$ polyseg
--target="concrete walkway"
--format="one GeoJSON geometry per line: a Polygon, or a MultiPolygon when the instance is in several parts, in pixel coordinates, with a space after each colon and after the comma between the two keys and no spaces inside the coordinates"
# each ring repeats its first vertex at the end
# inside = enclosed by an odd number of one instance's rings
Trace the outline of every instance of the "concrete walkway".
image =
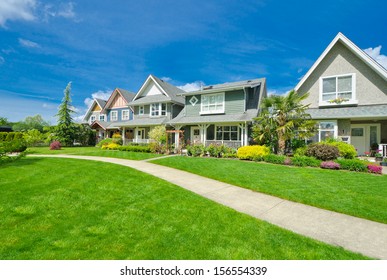
{"type": "Polygon", "coordinates": [[[347,249],[374,258],[387,260],[387,224],[383,224],[306,205],[289,201],[272,196],[256,192],[196,175],[191,173],[142,161],[137,161],[102,157],[63,155],[28,155],[39,157],[53,157],[70,158],[108,162],[133,168],[160,178],[238,211],[244,213],[305,236],[347,249]]]}

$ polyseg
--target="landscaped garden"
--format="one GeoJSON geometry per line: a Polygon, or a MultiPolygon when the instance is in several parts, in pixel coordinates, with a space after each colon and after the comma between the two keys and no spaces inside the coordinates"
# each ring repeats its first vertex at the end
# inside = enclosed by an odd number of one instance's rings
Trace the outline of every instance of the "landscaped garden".
{"type": "MultiPolygon", "coordinates": [[[[126,167],[105,163],[71,159],[27,158],[1,166],[0,197],[0,259],[183,259],[363,259],[363,256],[301,236],[217,204],[197,195],[151,176],[126,167]]],[[[240,166],[260,166],[264,164],[207,159],[182,158],[174,158],[175,162],[190,163],[194,170],[202,163],[218,171],[222,164],[233,162],[240,166]]],[[[274,166],[281,169],[288,167],[274,166]]],[[[278,180],[279,175],[272,180],[278,180]]]]}
{"type": "Polygon", "coordinates": [[[387,223],[387,176],[336,170],[326,170],[318,168],[288,166],[258,162],[224,159],[192,157],[172,157],[168,158],[158,159],[151,162],[172,167],[256,191],[269,194],[286,199],[346,214],[380,222],[387,223]]]}

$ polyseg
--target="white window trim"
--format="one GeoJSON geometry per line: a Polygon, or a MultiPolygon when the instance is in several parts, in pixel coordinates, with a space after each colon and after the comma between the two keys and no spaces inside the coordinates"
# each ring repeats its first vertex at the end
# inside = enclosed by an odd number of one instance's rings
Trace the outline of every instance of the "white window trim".
{"type": "Polygon", "coordinates": [[[110,114],[110,121],[114,122],[112,121],[118,121],[118,111],[114,110],[116,111],[111,111],[110,114]],[[115,117],[113,120],[113,113],[115,113],[115,117]]]}
{"type": "MultiPolygon", "coordinates": [[[[215,125],[215,129],[214,134],[215,141],[241,141],[241,136],[240,129],[239,125],[235,124],[224,124],[220,125],[215,125]],[[225,126],[229,126],[229,127],[233,126],[237,128],[237,140],[231,140],[218,139],[217,136],[217,131],[218,127],[222,127],[224,128],[225,126]]],[[[224,136],[224,131],[222,128],[222,133],[224,136]]],[[[230,131],[227,132],[231,132],[231,129],[230,131]]]]}
{"type": "Polygon", "coordinates": [[[165,103],[151,103],[150,106],[150,110],[149,115],[152,119],[153,118],[163,117],[167,115],[167,104],[165,103]],[[156,115],[152,115],[152,105],[155,105],[153,104],[158,104],[158,109],[154,112],[158,112],[158,114],[156,115]],[[162,105],[165,105],[165,112],[164,116],[162,113],[163,111],[162,109],[162,105]]]}
{"type": "Polygon", "coordinates": [[[130,114],[129,110],[122,110],[121,115],[121,120],[129,120],[130,118],[130,114]],[[127,117],[124,118],[124,112],[127,112],[127,117]]]}
{"type": "Polygon", "coordinates": [[[349,73],[345,74],[320,77],[319,82],[319,106],[321,107],[328,106],[330,107],[335,106],[356,105],[358,104],[358,100],[356,98],[356,73],[349,73]],[[323,80],[325,79],[332,78],[336,78],[336,96],[337,94],[337,78],[341,77],[345,77],[346,76],[351,76],[352,80],[352,97],[350,100],[343,102],[339,104],[331,103],[327,101],[323,101],[323,80]]]}
{"type": "Polygon", "coordinates": [[[331,131],[331,128],[330,130],[326,129],[321,130],[320,125],[320,123],[325,122],[330,122],[334,123],[334,129],[333,127],[334,136],[333,134],[334,139],[337,139],[338,137],[338,125],[337,120],[319,120],[318,123],[319,126],[318,131],[318,142],[319,142],[323,141],[321,139],[321,131],[331,131]]]}
{"type": "Polygon", "coordinates": [[[91,115],[90,119],[90,123],[94,123],[92,122],[96,121],[96,116],[95,115],[91,115]],[[94,119],[93,120],[93,118],[94,118],[94,119]]]}
{"type": "Polygon", "coordinates": [[[200,114],[220,114],[225,112],[225,94],[223,91],[222,93],[208,94],[204,96],[208,97],[221,95],[223,100],[223,104],[222,108],[224,109],[220,110],[212,110],[204,111],[203,108],[204,103],[203,102],[203,97],[204,95],[201,96],[201,103],[200,114]]]}
{"type": "Polygon", "coordinates": [[[146,106],[142,105],[140,106],[139,107],[139,115],[144,115],[145,111],[145,107],[146,106]]]}
{"type": "Polygon", "coordinates": [[[101,114],[99,117],[99,121],[105,121],[106,119],[106,115],[105,114],[101,114]],[[103,117],[103,120],[101,120],[101,117],[103,117]]]}

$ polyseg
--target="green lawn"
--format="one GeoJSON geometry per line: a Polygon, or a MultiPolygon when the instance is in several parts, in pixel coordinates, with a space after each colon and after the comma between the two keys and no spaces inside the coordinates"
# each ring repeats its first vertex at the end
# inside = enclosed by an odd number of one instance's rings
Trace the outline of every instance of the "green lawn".
{"type": "Polygon", "coordinates": [[[155,163],[176,168],[256,191],[269,194],[286,199],[314,206],[380,222],[387,223],[387,176],[374,175],[365,173],[359,173],[344,171],[325,170],[316,168],[303,168],[261,163],[233,160],[207,158],[173,157],[151,161],[155,163]]]}
{"type": "Polygon", "coordinates": [[[159,179],[126,167],[107,163],[70,159],[46,158],[26,158],[0,167],[0,259],[182,259],[363,259],[363,256],[295,234],[220,205],[159,179]]]}
{"type": "Polygon", "coordinates": [[[49,147],[32,147],[27,149],[27,152],[31,154],[65,154],[78,155],[93,156],[97,156],[117,158],[135,160],[143,160],[160,156],[161,155],[150,153],[128,152],[124,151],[106,150],[102,150],[101,148],[93,147],[64,147],[60,150],[50,150],[49,147]]]}

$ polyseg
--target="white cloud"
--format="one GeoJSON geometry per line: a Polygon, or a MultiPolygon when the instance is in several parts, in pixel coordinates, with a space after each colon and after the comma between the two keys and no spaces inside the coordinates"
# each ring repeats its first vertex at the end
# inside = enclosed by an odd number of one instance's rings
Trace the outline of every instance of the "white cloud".
{"type": "Polygon", "coordinates": [[[381,65],[386,69],[387,69],[387,56],[380,53],[381,51],[382,46],[381,45],[379,46],[374,48],[370,48],[364,49],[365,52],[381,65]]]}
{"type": "Polygon", "coordinates": [[[0,0],[0,26],[5,27],[6,22],[9,20],[23,20],[30,21],[35,19],[33,12],[37,4],[36,0],[0,0]]]}
{"type": "Polygon", "coordinates": [[[84,100],[84,103],[87,107],[88,108],[90,107],[95,97],[96,98],[104,100],[108,100],[108,99],[112,93],[112,90],[109,89],[105,91],[100,90],[96,92],[91,94],[91,98],[89,97],[84,100]]]}
{"type": "Polygon", "coordinates": [[[200,81],[196,81],[192,83],[187,83],[187,84],[180,86],[176,86],[179,88],[187,92],[197,91],[200,90],[201,87],[204,86],[204,83],[200,81]]]}
{"type": "Polygon", "coordinates": [[[38,43],[28,40],[20,38],[19,37],[19,42],[23,47],[32,48],[40,48],[40,45],[38,43]]]}
{"type": "Polygon", "coordinates": [[[70,2],[66,3],[62,3],[57,7],[52,6],[54,5],[48,4],[43,7],[43,13],[45,22],[46,21],[48,21],[49,17],[62,17],[68,19],[72,19],[76,18],[76,14],[74,10],[74,4],[73,2],[70,2]]]}

